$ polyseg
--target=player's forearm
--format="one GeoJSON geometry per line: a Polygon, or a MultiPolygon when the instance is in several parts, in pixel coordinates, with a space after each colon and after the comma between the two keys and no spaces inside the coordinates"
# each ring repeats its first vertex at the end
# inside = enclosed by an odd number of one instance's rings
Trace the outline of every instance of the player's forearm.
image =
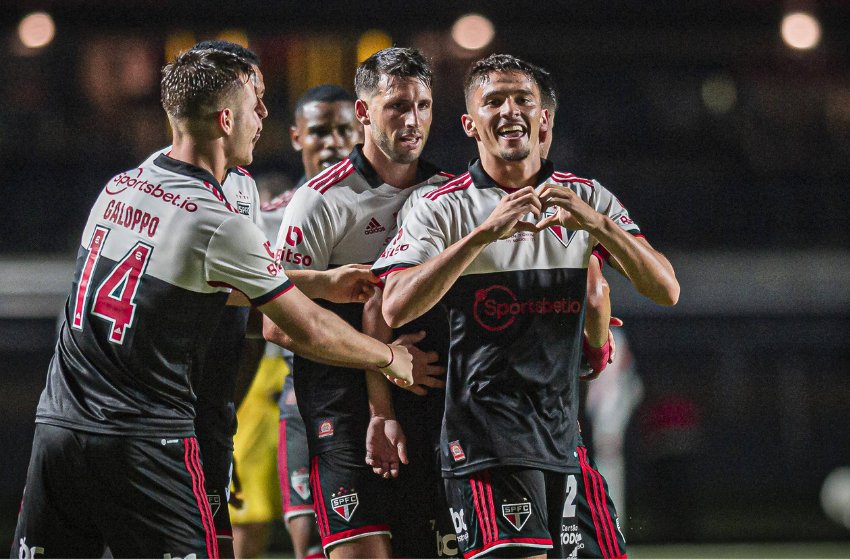
{"type": "Polygon", "coordinates": [[[386,278],[383,296],[382,309],[383,316],[389,326],[393,328],[399,327],[422,315],[433,307],[446,293],[471,263],[490,242],[483,233],[475,230],[458,242],[450,246],[439,255],[422,264],[392,274],[386,278]]]}
{"type": "Polygon", "coordinates": [[[274,300],[259,309],[270,318],[278,328],[264,327],[264,335],[267,340],[275,342],[283,341],[288,342],[285,347],[309,359],[323,363],[361,369],[371,368],[376,369],[384,365],[393,358],[392,351],[386,344],[357,331],[335,314],[317,305],[294,290],[278,299],[289,298],[287,304],[274,300]],[[278,329],[284,333],[286,339],[282,340],[278,329]]]}
{"type": "Polygon", "coordinates": [[[372,370],[365,370],[370,417],[381,417],[385,419],[395,419],[395,416],[391,393],[391,388],[389,383],[382,374],[372,370]]]}
{"type": "Polygon", "coordinates": [[[610,290],[609,286],[602,274],[599,263],[595,257],[591,257],[588,268],[587,295],[587,305],[586,310],[584,332],[590,345],[597,348],[602,347],[608,339],[608,333],[611,315],[610,290]]]}
{"type": "Polygon", "coordinates": [[[588,230],[616,259],[627,277],[641,294],[661,305],[674,305],[678,301],[680,287],[672,266],[665,256],[656,250],[644,239],[639,239],[621,229],[608,216],[602,216],[598,224],[588,230]]]}
{"type": "Polygon", "coordinates": [[[298,270],[286,270],[286,275],[293,284],[301,291],[311,299],[322,298],[328,287],[328,280],[327,273],[322,271],[297,269],[298,270]]]}

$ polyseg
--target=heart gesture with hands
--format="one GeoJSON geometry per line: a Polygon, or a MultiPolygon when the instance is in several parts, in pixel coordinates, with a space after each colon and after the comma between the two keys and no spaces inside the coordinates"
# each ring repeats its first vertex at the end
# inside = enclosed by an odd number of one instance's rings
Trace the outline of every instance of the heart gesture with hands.
{"type": "Polygon", "coordinates": [[[484,223],[479,226],[479,230],[488,242],[508,238],[520,231],[538,232],[540,228],[538,224],[524,220],[523,217],[530,213],[538,220],[541,215],[543,204],[532,186],[527,186],[509,194],[502,199],[484,223]]]}
{"type": "Polygon", "coordinates": [[[558,211],[554,214],[536,223],[539,231],[557,224],[572,230],[590,230],[598,225],[601,215],[572,190],[564,186],[550,183],[544,183],[537,194],[544,210],[549,207],[556,207],[558,211]]]}

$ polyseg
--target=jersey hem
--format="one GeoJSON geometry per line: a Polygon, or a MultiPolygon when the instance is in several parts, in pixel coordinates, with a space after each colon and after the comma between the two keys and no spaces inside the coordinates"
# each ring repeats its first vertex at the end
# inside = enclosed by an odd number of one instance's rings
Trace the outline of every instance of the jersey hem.
{"type": "Polygon", "coordinates": [[[270,302],[289,291],[296,286],[288,278],[286,281],[275,289],[265,295],[250,300],[253,306],[258,307],[270,302]]]}
{"type": "MultiPolygon", "coordinates": [[[[187,424],[187,429],[178,431],[164,430],[159,430],[156,426],[150,425],[143,426],[141,431],[131,430],[126,430],[106,429],[95,427],[91,425],[78,423],[62,418],[58,418],[49,416],[37,415],[34,422],[81,432],[104,435],[132,437],[151,439],[155,439],[164,437],[171,438],[176,438],[195,437],[194,422],[187,424]]],[[[174,423],[169,421],[169,427],[173,428],[174,423]]]]}

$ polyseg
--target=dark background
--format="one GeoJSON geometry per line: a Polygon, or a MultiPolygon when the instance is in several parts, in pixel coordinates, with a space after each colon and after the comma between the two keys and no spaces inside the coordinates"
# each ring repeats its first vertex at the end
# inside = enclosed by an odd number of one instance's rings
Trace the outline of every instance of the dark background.
{"type": "Polygon", "coordinates": [[[682,279],[682,303],[670,311],[649,308],[618,282],[613,292],[615,314],[623,315],[647,393],[628,432],[629,534],[632,542],[847,539],[850,535],[822,514],[817,497],[824,477],[835,467],[850,464],[850,271],[850,228],[847,223],[850,177],[850,2],[703,1],[435,2],[310,2],[4,1],[0,14],[0,191],[4,202],[0,224],[0,440],[0,531],[11,533],[29,453],[34,410],[52,348],[55,319],[62,292],[41,287],[44,278],[28,278],[21,263],[70,262],[91,203],[106,180],[170,142],[164,115],[158,104],[158,70],[176,46],[236,31],[261,56],[270,111],[251,171],[258,177],[274,172],[299,177],[300,161],[287,140],[293,102],[307,87],[330,80],[351,88],[359,36],[370,28],[384,30],[395,44],[418,46],[434,60],[435,117],[425,156],[450,171],[461,171],[476,149],[459,126],[462,75],[471,61],[492,52],[508,52],[542,65],[554,74],[561,94],[551,157],[559,168],[599,180],[620,197],[655,246],[669,254],[682,279]],[[822,23],[822,42],[812,51],[793,51],[782,42],[778,27],[785,12],[804,8],[822,23]],[[495,24],[495,41],[479,52],[465,52],[453,43],[448,30],[458,17],[469,12],[483,13],[495,24]],[[15,30],[23,15],[38,9],[49,11],[57,24],[55,41],[33,52],[18,44],[15,30]],[[688,401],[686,429],[659,434],[658,406],[668,401],[688,401]],[[725,111],[712,110],[704,97],[714,83],[732,91],[733,100],[725,111]],[[54,307],[20,305],[26,294],[58,301],[54,307]]]}

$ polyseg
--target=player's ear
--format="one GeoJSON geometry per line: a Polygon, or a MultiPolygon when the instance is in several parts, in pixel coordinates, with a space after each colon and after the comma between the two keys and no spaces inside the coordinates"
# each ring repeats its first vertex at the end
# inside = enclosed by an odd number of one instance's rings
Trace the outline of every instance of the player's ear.
{"type": "Polygon", "coordinates": [[[228,136],[232,132],[234,123],[234,118],[233,111],[227,107],[218,112],[218,125],[223,132],[228,136]]]}
{"type": "Polygon", "coordinates": [[[461,120],[464,131],[468,137],[480,140],[480,138],[476,128],[473,120],[471,116],[467,114],[461,115],[461,120]]]}
{"type": "Polygon", "coordinates": [[[550,128],[550,114],[548,109],[544,109],[541,111],[540,128],[541,132],[549,132],[550,128]]]}
{"type": "Polygon", "coordinates": [[[296,125],[292,125],[289,130],[290,138],[293,149],[297,152],[302,151],[303,147],[300,140],[296,125]]]}
{"type": "Polygon", "coordinates": [[[371,124],[371,120],[369,114],[369,110],[368,106],[364,100],[358,98],[355,102],[354,108],[355,110],[355,116],[362,125],[366,126],[371,124]]]}

